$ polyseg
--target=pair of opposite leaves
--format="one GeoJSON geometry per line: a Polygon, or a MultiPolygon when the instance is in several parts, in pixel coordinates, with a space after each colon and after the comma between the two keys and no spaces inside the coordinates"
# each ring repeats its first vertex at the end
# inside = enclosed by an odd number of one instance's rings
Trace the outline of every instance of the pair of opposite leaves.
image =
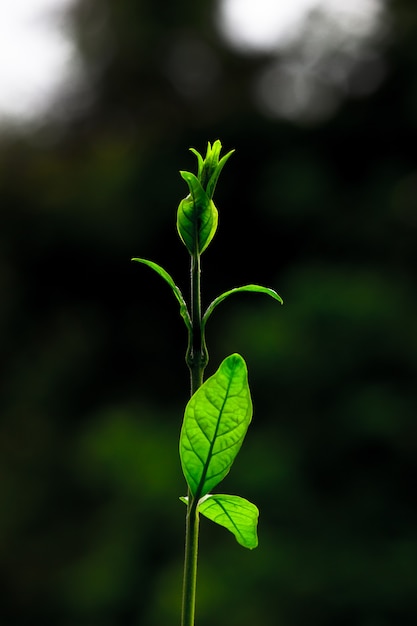
{"type": "MultiPolygon", "coordinates": [[[[252,403],[248,384],[246,363],[239,354],[232,354],[223,361],[216,373],[205,381],[190,399],[185,410],[184,419],[180,437],[180,455],[183,472],[193,498],[198,499],[197,511],[232,532],[240,544],[251,549],[257,547],[257,523],[259,512],[256,506],[240,496],[208,493],[227,475],[241,446],[252,417],[252,403]]],[[[188,308],[180,290],[169,273],[156,263],[142,258],[131,259],[144,264],[161,276],[170,287],[180,306],[180,313],[189,331],[192,332],[192,323],[188,308]]],[[[251,284],[235,288],[221,294],[209,305],[203,316],[201,325],[203,334],[207,320],[217,305],[231,295],[240,292],[255,292],[267,294],[282,304],[282,298],[272,289],[258,285],[251,284]]],[[[182,497],[182,501],[188,504],[188,498],[182,497]]]]}

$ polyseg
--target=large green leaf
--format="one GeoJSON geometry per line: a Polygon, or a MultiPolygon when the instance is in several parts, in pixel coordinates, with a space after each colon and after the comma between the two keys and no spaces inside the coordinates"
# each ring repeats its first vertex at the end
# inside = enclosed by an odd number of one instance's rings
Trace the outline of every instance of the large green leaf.
{"type": "Polygon", "coordinates": [[[183,472],[193,496],[198,499],[205,495],[219,483],[227,474],[241,446],[252,416],[252,404],[247,377],[247,369],[244,359],[238,354],[232,354],[223,361],[215,374],[208,379],[195,393],[187,404],[180,436],[180,455],[183,472]]]}
{"type": "Polygon", "coordinates": [[[180,290],[176,285],[173,279],[170,275],[166,270],[156,263],[145,259],[139,258],[132,258],[131,260],[141,263],[146,265],[152,269],[167,282],[175,296],[180,305],[180,313],[183,318],[188,329],[191,330],[192,323],[190,315],[185,301],[180,290]]]}
{"type": "Polygon", "coordinates": [[[259,512],[257,507],[246,499],[234,495],[214,494],[210,494],[202,498],[198,505],[198,511],[211,520],[227,529],[233,533],[238,543],[247,548],[252,549],[258,546],[257,527],[259,512]]]}
{"type": "Polygon", "coordinates": [[[225,292],[219,296],[213,301],[211,303],[204,314],[202,321],[203,329],[209,317],[218,304],[219,304],[229,296],[241,292],[254,292],[263,293],[273,298],[282,304],[283,304],[283,300],[278,294],[277,292],[270,288],[254,284],[250,284],[244,286],[238,287],[225,292]]]}
{"type": "Polygon", "coordinates": [[[190,254],[201,253],[205,250],[211,241],[216,231],[218,222],[218,212],[213,202],[207,195],[196,176],[189,172],[183,171],[179,173],[187,183],[190,191],[189,195],[180,202],[177,213],[177,226],[178,232],[183,242],[187,248],[190,254]]]}

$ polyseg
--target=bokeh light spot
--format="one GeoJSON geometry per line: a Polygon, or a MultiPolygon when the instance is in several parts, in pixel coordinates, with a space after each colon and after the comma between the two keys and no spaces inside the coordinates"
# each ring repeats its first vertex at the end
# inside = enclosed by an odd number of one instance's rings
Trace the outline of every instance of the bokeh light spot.
{"type": "Polygon", "coordinates": [[[219,30],[227,44],[242,54],[269,54],[272,58],[261,73],[254,87],[254,98],[260,110],[266,115],[301,121],[314,122],[330,116],[346,96],[366,96],[379,86],[386,73],[382,52],[389,26],[387,11],[383,0],[353,0],[348,3],[342,0],[259,0],[255,3],[248,0],[222,0],[218,8],[217,22],[219,30]]]}
{"type": "Polygon", "coordinates": [[[75,0],[13,0],[13,2],[2,2],[0,8],[0,122],[3,126],[9,123],[29,122],[45,114],[57,92],[78,80],[80,73],[80,64],[73,41],[66,27],[65,13],[75,0]]]}

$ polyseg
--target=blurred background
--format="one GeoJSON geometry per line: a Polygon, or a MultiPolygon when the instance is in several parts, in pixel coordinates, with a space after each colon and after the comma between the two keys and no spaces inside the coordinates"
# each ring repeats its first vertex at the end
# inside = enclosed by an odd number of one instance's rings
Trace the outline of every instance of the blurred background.
{"type": "Polygon", "coordinates": [[[190,382],[185,364],[186,332],[170,289],[149,268],[131,263],[131,256],[150,258],[165,267],[188,297],[189,260],[175,230],[176,206],[188,191],[177,171],[197,169],[190,146],[204,152],[208,141],[220,138],[225,151],[236,148],[221,177],[215,199],[220,215],[219,231],[203,258],[203,300],[206,305],[223,290],[254,281],[275,288],[285,300],[283,308],[264,296],[242,293],[219,306],[208,325],[209,376],[227,354],[238,350],[248,362],[255,414],[244,447],[220,490],[249,498],[260,507],[259,546],[253,553],[240,548],[230,534],[203,518],[201,528],[197,623],[201,626],[406,626],[417,623],[416,393],[417,355],[417,199],[417,8],[414,0],[175,0],[17,0],[0,6],[0,334],[1,338],[0,511],[1,624],[5,626],[157,626],[179,623],[185,509],[178,499],[185,491],[176,446],[190,382]]]}

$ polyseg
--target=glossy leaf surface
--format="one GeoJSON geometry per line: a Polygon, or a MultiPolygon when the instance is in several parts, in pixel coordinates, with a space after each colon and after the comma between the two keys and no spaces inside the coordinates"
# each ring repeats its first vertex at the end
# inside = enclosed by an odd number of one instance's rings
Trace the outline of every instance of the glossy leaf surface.
{"type": "Polygon", "coordinates": [[[243,292],[252,292],[263,293],[273,298],[282,304],[283,304],[283,301],[276,291],[270,288],[254,284],[251,284],[239,287],[238,287],[225,292],[219,296],[210,304],[205,313],[202,320],[203,327],[207,320],[215,308],[219,304],[228,297],[236,293],[243,292]]]}
{"type": "Polygon", "coordinates": [[[180,202],[177,213],[177,230],[183,242],[187,248],[190,254],[201,253],[205,250],[211,241],[217,229],[218,217],[218,212],[213,202],[207,195],[196,176],[190,172],[182,171],[181,175],[188,185],[190,191],[189,195],[180,202]]]}
{"type": "Polygon", "coordinates": [[[203,498],[198,505],[198,511],[206,517],[230,531],[235,537],[239,544],[247,548],[252,549],[258,546],[257,527],[259,512],[258,508],[246,499],[234,495],[214,494],[210,494],[203,498]]]}
{"type": "Polygon", "coordinates": [[[192,495],[199,499],[215,487],[227,474],[241,446],[252,416],[252,404],[247,377],[247,368],[244,360],[239,354],[232,354],[223,361],[216,373],[201,386],[191,398],[186,407],[180,438],[180,453],[182,469],[192,495]]]}
{"type": "Polygon", "coordinates": [[[176,285],[172,277],[166,270],[156,263],[149,260],[144,259],[140,258],[132,258],[131,260],[147,265],[149,267],[165,280],[170,287],[180,305],[180,313],[183,318],[188,329],[191,329],[192,322],[188,310],[186,303],[179,288],[176,285]]]}

